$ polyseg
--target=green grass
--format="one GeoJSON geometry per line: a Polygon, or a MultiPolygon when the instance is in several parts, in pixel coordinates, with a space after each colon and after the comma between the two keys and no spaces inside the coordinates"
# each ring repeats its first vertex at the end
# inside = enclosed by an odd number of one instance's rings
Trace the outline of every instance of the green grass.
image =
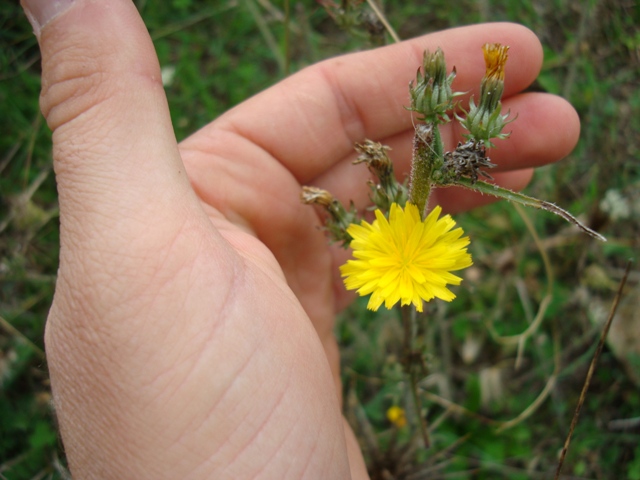
{"type": "MultiPolygon", "coordinates": [[[[610,239],[605,245],[569,232],[563,222],[544,212],[526,210],[553,266],[553,299],[537,332],[527,341],[519,370],[514,368],[516,351],[490,336],[487,320],[501,336],[524,331],[547,291],[546,267],[522,217],[503,202],[456,218],[472,237],[475,264],[452,305],[434,304],[422,329],[428,372],[424,390],[449,399],[461,408],[448,407],[434,397],[425,398],[434,446],[429,452],[417,447],[407,429],[394,430],[384,417],[391,403],[411,407],[399,362],[402,335],[400,323],[392,314],[371,316],[359,301],[344,316],[336,331],[343,345],[346,411],[360,437],[372,440],[366,450],[373,478],[384,478],[384,470],[398,478],[548,479],[555,467],[599,333],[594,323],[609,306],[627,258],[637,256],[640,246],[640,5],[626,0],[416,1],[386,2],[389,21],[402,38],[461,24],[500,20],[520,22],[536,31],[545,46],[545,64],[536,87],[567,97],[579,112],[583,125],[580,143],[569,158],[557,165],[540,169],[527,192],[567,208],[610,239]],[[494,423],[516,417],[534,401],[555,369],[558,377],[550,394],[532,415],[510,429],[498,433],[494,423]],[[611,204],[624,206],[618,215],[612,214],[611,204]],[[502,382],[489,381],[498,371],[502,382]],[[476,355],[464,353],[477,346],[476,355]]],[[[38,110],[39,62],[37,43],[18,6],[4,1],[0,6],[0,195],[0,479],[64,478],[64,458],[52,415],[46,365],[42,356],[44,324],[53,293],[58,257],[58,232],[55,182],[51,171],[50,134],[38,110]]],[[[282,4],[249,0],[226,2],[138,0],[139,7],[155,43],[162,66],[175,68],[174,82],[166,88],[176,132],[179,140],[241,101],[285,76],[282,4]]],[[[624,366],[632,361],[606,346],[591,387],[563,472],[579,479],[640,479],[640,428],[610,429],[611,420],[638,417],[640,402],[639,384],[624,366]]],[[[290,72],[337,53],[369,47],[364,35],[342,32],[315,1],[291,1],[290,72]]],[[[638,322],[637,303],[639,275],[637,265],[629,282],[627,300],[616,322],[638,322]]]]}

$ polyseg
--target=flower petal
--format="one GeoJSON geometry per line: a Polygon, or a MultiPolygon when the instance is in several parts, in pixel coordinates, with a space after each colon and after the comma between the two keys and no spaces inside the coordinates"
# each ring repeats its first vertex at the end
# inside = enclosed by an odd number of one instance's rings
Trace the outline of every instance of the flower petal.
{"type": "Polygon", "coordinates": [[[439,219],[442,209],[438,206],[431,211],[425,220],[421,220],[417,207],[409,202],[404,208],[395,203],[391,205],[388,219],[379,209],[375,211],[375,219],[372,224],[365,222],[350,225],[346,231],[354,238],[351,244],[355,260],[350,260],[339,268],[347,290],[357,290],[359,295],[371,295],[367,308],[377,310],[383,303],[386,308],[391,308],[400,301],[402,306],[413,304],[418,311],[422,311],[424,301],[429,301],[436,297],[449,302],[456,297],[445,285],[460,285],[461,278],[449,273],[470,266],[472,261],[467,249],[469,237],[462,237],[464,230],[455,227],[455,221],[448,214],[439,219]]]}

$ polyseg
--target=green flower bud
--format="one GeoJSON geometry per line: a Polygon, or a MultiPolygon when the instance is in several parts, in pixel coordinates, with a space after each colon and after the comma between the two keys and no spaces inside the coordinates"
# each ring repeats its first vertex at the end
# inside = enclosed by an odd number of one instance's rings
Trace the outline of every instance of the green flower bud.
{"type": "Polygon", "coordinates": [[[433,54],[428,51],[424,52],[422,69],[424,74],[419,68],[416,77],[416,83],[410,82],[411,110],[420,114],[419,120],[431,123],[442,123],[451,121],[447,113],[453,106],[452,100],[455,95],[452,91],[451,86],[456,74],[455,68],[447,77],[445,60],[443,51],[439,48],[433,54]]]}

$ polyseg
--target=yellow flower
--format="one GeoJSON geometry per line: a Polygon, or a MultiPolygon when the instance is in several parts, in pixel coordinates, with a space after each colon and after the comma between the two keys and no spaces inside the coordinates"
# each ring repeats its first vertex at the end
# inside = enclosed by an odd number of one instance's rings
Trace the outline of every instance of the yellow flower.
{"type": "Polygon", "coordinates": [[[508,137],[510,133],[501,133],[506,125],[509,114],[501,115],[501,99],[504,89],[505,65],[508,58],[508,46],[495,43],[491,44],[487,43],[483,47],[486,69],[485,74],[481,81],[479,103],[477,107],[472,97],[469,102],[469,111],[466,118],[457,117],[469,132],[466,136],[475,143],[481,143],[486,147],[493,147],[492,138],[504,139],[508,137]]]}
{"type": "Polygon", "coordinates": [[[403,408],[396,406],[391,406],[386,413],[387,418],[392,424],[398,428],[404,427],[407,423],[405,411],[403,408]]]}
{"type": "Polygon", "coordinates": [[[439,218],[442,208],[436,207],[423,222],[415,205],[408,203],[404,209],[394,202],[388,221],[379,209],[375,211],[376,220],[372,223],[352,224],[346,230],[353,239],[351,243],[354,259],[349,261],[340,268],[347,289],[356,290],[360,296],[371,294],[367,308],[376,311],[384,303],[388,310],[399,301],[404,305],[413,304],[420,313],[423,307],[423,301],[429,301],[435,297],[448,301],[454,300],[455,296],[445,285],[459,285],[462,279],[449,272],[469,267],[472,263],[471,257],[466,248],[469,243],[469,237],[461,237],[463,233],[461,228],[454,229],[455,223],[449,215],[439,218]]]}
{"type": "Polygon", "coordinates": [[[485,77],[502,81],[504,81],[504,69],[508,56],[509,46],[503,45],[497,43],[491,44],[488,43],[483,46],[483,50],[486,68],[485,77]]]}

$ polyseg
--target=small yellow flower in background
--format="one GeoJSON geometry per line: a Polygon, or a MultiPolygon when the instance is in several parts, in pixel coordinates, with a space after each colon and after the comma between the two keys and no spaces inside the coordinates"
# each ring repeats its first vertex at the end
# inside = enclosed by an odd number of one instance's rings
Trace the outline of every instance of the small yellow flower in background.
{"type": "Polygon", "coordinates": [[[437,206],[422,222],[417,207],[409,202],[404,209],[397,204],[392,203],[388,221],[380,210],[375,211],[376,220],[372,223],[351,224],[346,231],[353,239],[351,243],[354,259],[349,261],[340,268],[347,289],[354,290],[362,296],[371,294],[367,308],[376,311],[384,303],[388,310],[399,301],[404,305],[413,304],[420,313],[423,309],[423,301],[429,301],[435,297],[448,301],[454,300],[455,296],[445,285],[459,285],[462,279],[449,272],[472,266],[471,256],[467,251],[469,237],[462,237],[463,229],[455,228],[455,223],[449,214],[439,218],[442,208],[437,206]]]}
{"type": "Polygon", "coordinates": [[[398,428],[404,427],[407,423],[405,411],[403,408],[396,406],[391,406],[386,413],[387,418],[392,424],[398,428]]]}
{"type": "Polygon", "coordinates": [[[491,44],[488,43],[483,46],[483,50],[486,68],[485,77],[504,81],[504,75],[505,77],[504,69],[508,56],[509,46],[498,44],[497,43],[491,44]]]}

